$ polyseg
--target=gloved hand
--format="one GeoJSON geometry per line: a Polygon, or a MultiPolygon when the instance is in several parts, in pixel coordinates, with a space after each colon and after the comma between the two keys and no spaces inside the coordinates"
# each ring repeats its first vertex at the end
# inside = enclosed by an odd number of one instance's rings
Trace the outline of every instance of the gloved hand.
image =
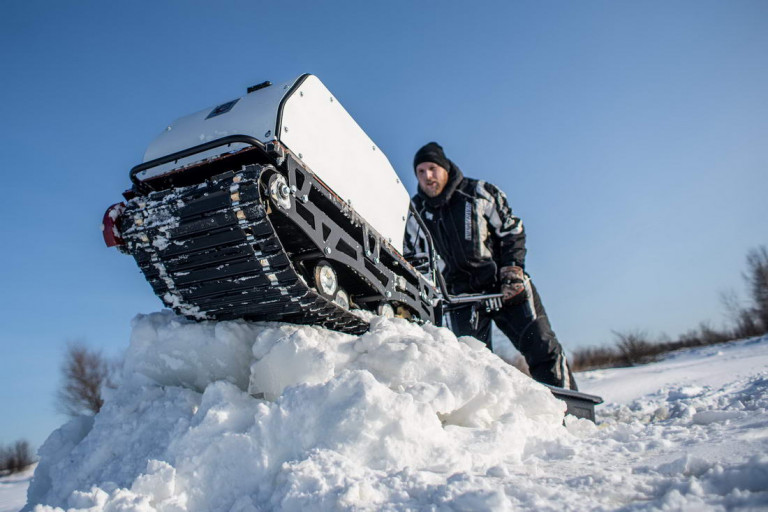
{"type": "Polygon", "coordinates": [[[527,298],[527,294],[525,284],[526,277],[521,267],[515,266],[505,266],[500,269],[501,292],[504,296],[503,300],[508,303],[517,304],[523,303],[527,298]]]}

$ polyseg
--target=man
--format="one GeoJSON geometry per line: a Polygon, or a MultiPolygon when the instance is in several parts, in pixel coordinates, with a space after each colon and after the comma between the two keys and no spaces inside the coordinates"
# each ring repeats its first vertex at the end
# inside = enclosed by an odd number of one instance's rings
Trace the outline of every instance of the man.
{"type": "MultiPolygon", "coordinates": [[[[561,346],[553,332],[538,294],[525,271],[525,234],[521,220],[513,215],[503,192],[489,183],[464,177],[459,168],[446,157],[442,147],[432,141],[417,151],[413,164],[419,185],[418,193],[411,199],[431,236],[443,267],[442,272],[450,294],[503,293],[503,306],[498,310],[487,310],[480,302],[448,311],[449,326],[457,336],[470,335],[486,343],[492,350],[491,321],[495,323],[525,358],[534,380],[559,387],[577,389],[561,346]]],[[[411,217],[406,228],[405,257],[414,262],[422,261],[427,252],[426,240],[418,223],[411,217]]]]}

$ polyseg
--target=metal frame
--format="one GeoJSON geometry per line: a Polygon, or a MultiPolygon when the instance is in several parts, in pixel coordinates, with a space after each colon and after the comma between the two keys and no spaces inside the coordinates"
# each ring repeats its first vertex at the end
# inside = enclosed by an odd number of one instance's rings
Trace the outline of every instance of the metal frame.
{"type": "MultiPolygon", "coordinates": [[[[233,135],[218,139],[183,150],[134,166],[129,173],[130,179],[139,191],[146,192],[153,189],[144,181],[140,180],[137,176],[138,173],[151,168],[185,158],[223,146],[235,143],[244,143],[264,150],[265,146],[262,142],[253,137],[245,135],[233,135]]],[[[178,171],[181,169],[174,169],[165,174],[170,174],[178,171]]],[[[156,179],[161,176],[156,176],[151,179],[156,179]]]]}
{"type": "Polygon", "coordinates": [[[298,78],[281,100],[278,106],[276,123],[274,135],[278,139],[281,132],[284,107],[287,102],[291,97],[301,86],[304,82],[312,74],[305,73],[298,78]]]}
{"type": "Polygon", "coordinates": [[[440,298],[434,288],[393,249],[362,219],[327,188],[310,172],[305,169],[289,154],[281,168],[287,175],[288,183],[292,191],[290,208],[279,210],[306,234],[320,251],[324,259],[337,261],[360,275],[367,283],[375,288],[379,294],[362,298],[361,303],[376,301],[399,302],[407,305],[417,313],[421,319],[440,325],[442,321],[440,298]],[[349,229],[358,230],[358,239],[327,216],[328,215],[309,199],[313,189],[342,212],[347,209],[346,215],[350,220],[349,229]],[[404,270],[401,276],[393,269],[379,265],[384,252],[397,266],[404,270]],[[298,211],[296,202],[312,216],[312,222],[307,221],[298,211]],[[380,275],[369,270],[366,261],[380,270],[380,275]],[[414,286],[406,276],[408,274],[417,279],[418,286],[414,286]],[[353,252],[353,256],[338,248],[342,245],[353,252]],[[303,176],[299,187],[298,173],[303,176]]]}

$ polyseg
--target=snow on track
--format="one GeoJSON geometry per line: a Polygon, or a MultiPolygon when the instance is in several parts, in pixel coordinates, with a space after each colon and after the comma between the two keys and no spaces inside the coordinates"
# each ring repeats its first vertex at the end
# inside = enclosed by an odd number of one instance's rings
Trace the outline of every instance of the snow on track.
{"type": "Polygon", "coordinates": [[[768,337],[676,355],[661,363],[635,368],[592,372],[580,375],[584,392],[602,394],[615,403],[598,407],[599,425],[569,417],[563,426],[564,404],[470,338],[457,339],[446,329],[416,326],[401,320],[374,319],[370,332],[357,337],[313,327],[248,322],[193,323],[164,312],[136,318],[121,383],[107,395],[104,409],[93,419],[77,418],[53,433],[40,450],[41,460],[29,489],[30,509],[173,511],[345,510],[755,510],[768,507],[768,389],[768,337]],[[698,371],[728,360],[729,369],[698,371]]]}

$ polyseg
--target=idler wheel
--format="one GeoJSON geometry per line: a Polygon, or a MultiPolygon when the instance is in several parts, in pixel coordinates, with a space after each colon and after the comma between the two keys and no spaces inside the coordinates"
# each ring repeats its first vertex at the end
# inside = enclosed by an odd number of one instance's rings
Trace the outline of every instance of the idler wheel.
{"type": "Polygon", "coordinates": [[[338,289],[335,295],[333,302],[344,309],[349,311],[350,306],[349,297],[346,291],[342,289],[338,289]]]}
{"type": "Polygon", "coordinates": [[[320,260],[316,265],[314,271],[314,280],[317,291],[322,295],[332,300],[334,299],[338,288],[338,279],[335,271],[330,264],[325,260],[320,260]]]}
{"type": "Polygon", "coordinates": [[[395,314],[394,308],[387,302],[380,302],[377,307],[377,315],[387,318],[394,318],[395,314]]]}

